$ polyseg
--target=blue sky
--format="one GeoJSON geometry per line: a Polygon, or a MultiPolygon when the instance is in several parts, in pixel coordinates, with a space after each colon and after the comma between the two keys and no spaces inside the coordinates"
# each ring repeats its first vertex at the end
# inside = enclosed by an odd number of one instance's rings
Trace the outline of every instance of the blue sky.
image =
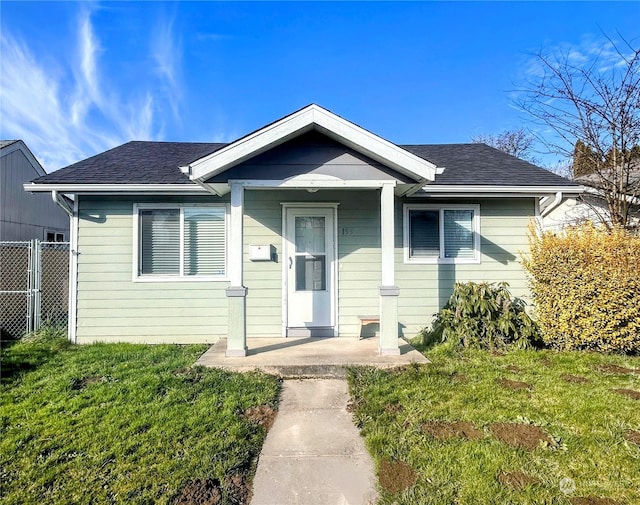
{"type": "Polygon", "coordinates": [[[514,84],[535,73],[531,53],[540,50],[568,50],[587,57],[607,45],[603,32],[640,43],[640,2],[318,2],[180,2],[0,2],[0,138],[22,138],[49,172],[130,140],[231,141],[313,101],[395,143],[444,143],[467,142],[476,134],[490,134],[527,125],[525,118],[512,104],[514,84]]]}

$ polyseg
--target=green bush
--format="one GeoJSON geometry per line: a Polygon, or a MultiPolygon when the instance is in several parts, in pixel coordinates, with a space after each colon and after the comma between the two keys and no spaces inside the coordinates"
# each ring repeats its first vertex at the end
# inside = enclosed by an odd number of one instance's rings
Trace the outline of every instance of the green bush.
{"type": "Polygon", "coordinates": [[[423,330],[421,335],[424,340],[448,342],[470,348],[482,348],[491,350],[504,349],[511,347],[523,349],[529,347],[539,339],[539,333],[536,325],[525,311],[526,304],[520,298],[513,298],[507,288],[508,284],[503,282],[496,284],[467,282],[455,284],[453,293],[444,307],[435,317],[431,330],[423,330]]]}
{"type": "Polygon", "coordinates": [[[640,236],[635,236],[622,229],[616,229],[609,231],[587,224],[582,226],[568,229],[559,234],[543,232],[532,226],[530,236],[530,257],[523,262],[529,274],[538,320],[544,341],[556,349],[635,353],[640,353],[640,236]]]}

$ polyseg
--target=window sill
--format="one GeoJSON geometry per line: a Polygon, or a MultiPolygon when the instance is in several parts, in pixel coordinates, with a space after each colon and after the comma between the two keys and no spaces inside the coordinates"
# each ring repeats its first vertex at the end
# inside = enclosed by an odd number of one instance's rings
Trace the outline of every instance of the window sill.
{"type": "Polygon", "coordinates": [[[132,282],[139,283],[163,283],[167,282],[171,283],[176,282],[229,282],[228,277],[206,276],[135,276],[132,282]]]}
{"type": "Polygon", "coordinates": [[[438,265],[445,264],[449,265],[454,264],[480,264],[481,262],[480,258],[459,259],[447,258],[405,258],[404,263],[407,264],[423,264],[438,265]]]}

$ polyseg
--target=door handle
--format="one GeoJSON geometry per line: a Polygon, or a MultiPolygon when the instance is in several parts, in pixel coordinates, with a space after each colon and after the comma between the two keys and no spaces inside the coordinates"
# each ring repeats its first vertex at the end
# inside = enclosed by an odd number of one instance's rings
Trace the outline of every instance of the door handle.
{"type": "Polygon", "coordinates": [[[289,258],[289,269],[291,269],[293,264],[293,260],[291,256],[289,258]]]}

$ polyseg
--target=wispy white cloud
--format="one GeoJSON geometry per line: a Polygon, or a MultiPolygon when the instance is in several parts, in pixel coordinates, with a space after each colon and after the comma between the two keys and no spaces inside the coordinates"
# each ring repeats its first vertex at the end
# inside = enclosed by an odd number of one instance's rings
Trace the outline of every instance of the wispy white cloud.
{"type": "MultiPolygon", "coordinates": [[[[625,67],[625,57],[632,54],[625,55],[623,50],[628,49],[623,41],[609,40],[605,35],[597,36],[584,36],[580,42],[572,43],[567,42],[546,48],[540,53],[551,57],[550,62],[557,61],[558,65],[566,63],[577,68],[583,68],[595,64],[594,70],[601,72],[607,72],[619,67],[625,67]],[[616,50],[616,46],[620,51],[616,50]]],[[[522,67],[522,73],[527,78],[539,79],[545,75],[545,68],[537,56],[534,55],[526,59],[522,67]]]]}
{"type": "Polygon", "coordinates": [[[151,52],[155,65],[156,72],[162,80],[166,95],[167,101],[171,108],[175,120],[180,121],[179,106],[182,99],[182,41],[180,37],[175,34],[175,15],[168,17],[163,17],[156,25],[152,35],[151,46],[151,52]]]}
{"type": "MultiPolygon", "coordinates": [[[[119,90],[104,76],[113,75],[113,70],[104,69],[101,57],[105,52],[95,31],[92,21],[92,10],[85,5],[80,8],[77,20],[75,54],[67,61],[59,59],[59,68],[51,68],[52,54],[37,58],[24,41],[5,29],[0,36],[0,131],[4,138],[23,138],[49,172],[132,139],[148,140],[162,137],[164,133],[162,126],[158,126],[158,102],[150,90],[119,90]]],[[[180,97],[179,67],[179,53],[171,42],[174,38],[161,37],[157,40],[167,40],[166,47],[157,46],[159,51],[153,54],[160,73],[169,86],[171,95],[180,97]]],[[[159,31],[172,35],[172,21],[159,31]]],[[[178,102],[172,102],[174,116],[178,116],[178,102]]]]}

